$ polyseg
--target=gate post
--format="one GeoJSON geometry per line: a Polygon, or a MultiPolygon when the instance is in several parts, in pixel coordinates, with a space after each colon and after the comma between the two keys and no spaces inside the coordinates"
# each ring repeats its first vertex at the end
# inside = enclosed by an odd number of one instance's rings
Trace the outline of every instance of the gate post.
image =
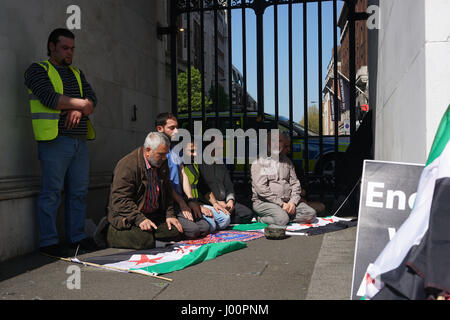
{"type": "Polygon", "coordinates": [[[350,142],[353,142],[355,136],[356,130],[356,79],[356,54],[355,50],[356,46],[356,39],[355,35],[356,31],[355,26],[355,12],[356,0],[349,0],[347,3],[349,11],[348,17],[349,29],[349,74],[350,96],[350,135],[350,142]]]}
{"type": "Polygon", "coordinates": [[[255,0],[253,7],[256,15],[257,44],[257,107],[258,115],[264,118],[264,56],[263,33],[263,18],[265,10],[268,6],[266,0],[255,0]]]}
{"type": "Polygon", "coordinates": [[[177,98],[178,94],[177,89],[177,54],[176,50],[177,44],[177,32],[174,30],[177,23],[177,18],[178,14],[177,9],[177,0],[170,0],[170,28],[172,28],[172,32],[170,32],[170,49],[171,71],[171,105],[172,113],[177,117],[178,109],[178,105],[177,98]]]}

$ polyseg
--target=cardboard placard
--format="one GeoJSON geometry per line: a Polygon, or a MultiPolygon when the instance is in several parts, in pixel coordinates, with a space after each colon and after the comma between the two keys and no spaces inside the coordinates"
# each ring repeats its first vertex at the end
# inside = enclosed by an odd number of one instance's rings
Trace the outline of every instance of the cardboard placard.
{"type": "Polygon", "coordinates": [[[413,206],[419,181],[424,165],[405,163],[365,160],[362,174],[360,200],[356,241],[351,298],[352,299],[361,300],[357,293],[369,264],[374,262],[398,229],[408,217],[413,206]]]}

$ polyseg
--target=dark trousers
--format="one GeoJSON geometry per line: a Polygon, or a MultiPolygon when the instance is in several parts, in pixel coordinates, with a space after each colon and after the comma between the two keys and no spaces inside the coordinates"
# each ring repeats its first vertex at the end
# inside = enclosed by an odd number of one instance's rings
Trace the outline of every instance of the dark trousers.
{"type": "Polygon", "coordinates": [[[193,239],[202,238],[209,234],[210,232],[210,227],[208,222],[202,218],[203,219],[196,219],[193,221],[191,221],[185,218],[184,217],[181,213],[179,213],[177,218],[182,226],[183,230],[183,234],[184,238],[189,239],[193,239]]]}
{"type": "Polygon", "coordinates": [[[176,228],[172,225],[170,231],[165,220],[165,215],[154,213],[149,219],[157,226],[157,230],[143,231],[138,227],[132,226],[131,229],[123,230],[117,230],[111,225],[109,225],[107,236],[108,247],[133,249],[138,250],[150,249],[155,247],[155,240],[167,242],[170,241],[180,241],[180,234],[176,228]]]}
{"type": "Polygon", "coordinates": [[[174,204],[174,209],[177,214],[177,218],[181,225],[183,229],[183,233],[182,238],[185,239],[195,239],[204,237],[210,233],[210,228],[209,224],[205,219],[201,218],[199,219],[195,217],[193,211],[192,213],[194,220],[194,222],[184,217],[178,204],[174,204]]]}
{"type": "Polygon", "coordinates": [[[244,205],[240,203],[236,202],[235,205],[234,209],[230,216],[232,225],[233,224],[247,224],[251,223],[252,218],[255,216],[253,211],[251,209],[244,205]]]}

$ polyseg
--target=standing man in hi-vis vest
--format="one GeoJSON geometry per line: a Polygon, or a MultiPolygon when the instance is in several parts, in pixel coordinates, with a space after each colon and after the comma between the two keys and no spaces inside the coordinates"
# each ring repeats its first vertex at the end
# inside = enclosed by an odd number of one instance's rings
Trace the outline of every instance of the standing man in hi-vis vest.
{"type": "Polygon", "coordinates": [[[68,244],[71,249],[80,248],[85,251],[91,251],[96,249],[94,240],[86,237],[85,231],[86,199],[89,181],[89,156],[86,140],[91,140],[95,138],[95,133],[88,116],[93,113],[97,100],[96,96],[81,70],[71,66],[75,47],[75,35],[67,29],[55,29],[49,37],[47,45],[49,60],[32,64],[25,73],[25,82],[29,95],[33,130],[38,146],[38,153],[42,171],[41,188],[38,200],[38,212],[40,235],[40,252],[56,256],[65,256],[68,252],[67,247],[62,246],[59,240],[56,225],[56,215],[61,202],[61,194],[63,189],[65,196],[65,231],[68,244]]]}

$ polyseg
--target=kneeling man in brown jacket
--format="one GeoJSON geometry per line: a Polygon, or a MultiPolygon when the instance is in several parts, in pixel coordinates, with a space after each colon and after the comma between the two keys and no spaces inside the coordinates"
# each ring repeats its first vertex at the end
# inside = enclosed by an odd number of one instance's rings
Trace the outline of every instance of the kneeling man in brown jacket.
{"type": "Polygon", "coordinates": [[[139,147],[118,162],[114,171],[114,176],[111,188],[108,209],[108,220],[110,224],[107,235],[107,242],[110,247],[135,249],[137,250],[153,248],[156,240],[165,241],[178,241],[183,230],[174,212],[168,165],[166,156],[170,146],[170,141],[163,133],[151,132],[147,137],[143,146],[139,147]]]}

